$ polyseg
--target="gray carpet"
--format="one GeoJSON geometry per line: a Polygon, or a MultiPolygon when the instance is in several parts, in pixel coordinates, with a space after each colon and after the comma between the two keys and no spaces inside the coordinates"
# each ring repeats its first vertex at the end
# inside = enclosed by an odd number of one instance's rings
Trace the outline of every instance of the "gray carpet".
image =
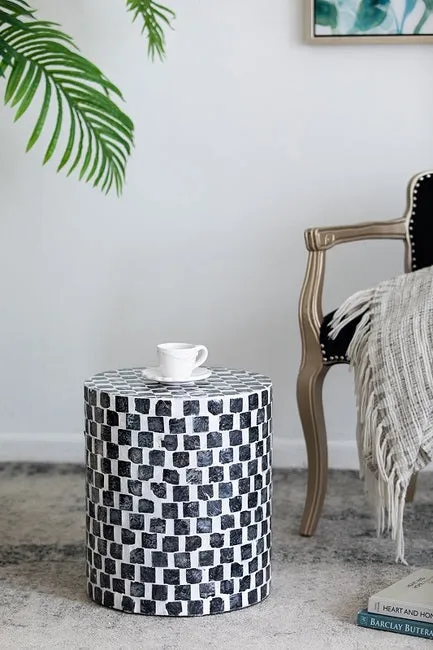
{"type": "Polygon", "coordinates": [[[0,646],[1,650],[42,649],[100,649],[132,650],[137,647],[147,650],[246,649],[326,649],[415,648],[427,647],[429,641],[389,633],[360,629],[353,624],[357,610],[365,605],[368,595],[418,567],[432,564],[432,532],[433,472],[421,475],[415,502],[407,506],[405,524],[408,567],[393,564],[394,546],[390,540],[376,538],[373,519],[364,500],[362,485],[354,472],[332,471],[324,514],[315,538],[299,538],[297,528],[303,506],[306,472],[293,470],[276,471],[274,477],[274,507],[273,586],[271,596],[264,603],[236,612],[202,618],[178,619],[143,617],[113,611],[90,602],[85,592],[84,561],[83,469],[75,466],[0,465],[0,646]]]}

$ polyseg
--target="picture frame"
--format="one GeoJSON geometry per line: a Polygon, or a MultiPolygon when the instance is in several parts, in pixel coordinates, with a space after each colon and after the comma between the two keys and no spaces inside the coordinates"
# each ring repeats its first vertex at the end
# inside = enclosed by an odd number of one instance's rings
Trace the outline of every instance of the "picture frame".
{"type": "Polygon", "coordinates": [[[306,0],[308,8],[306,13],[307,27],[307,38],[310,43],[330,45],[343,44],[433,44],[433,0],[306,0]]]}

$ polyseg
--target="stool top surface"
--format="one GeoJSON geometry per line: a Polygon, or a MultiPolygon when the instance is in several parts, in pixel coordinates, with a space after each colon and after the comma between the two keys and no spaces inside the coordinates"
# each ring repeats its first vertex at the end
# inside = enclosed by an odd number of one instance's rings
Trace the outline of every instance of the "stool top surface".
{"type": "Polygon", "coordinates": [[[165,385],[145,378],[142,374],[143,367],[107,371],[97,374],[85,381],[85,385],[88,389],[111,394],[159,399],[163,398],[178,399],[193,397],[219,397],[252,393],[270,388],[272,383],[270,378],[264,375],[240,369],[239,370],[224,368],[211,368],[212,374],[208,379],[189,384],[179,385],[165,385]]]}

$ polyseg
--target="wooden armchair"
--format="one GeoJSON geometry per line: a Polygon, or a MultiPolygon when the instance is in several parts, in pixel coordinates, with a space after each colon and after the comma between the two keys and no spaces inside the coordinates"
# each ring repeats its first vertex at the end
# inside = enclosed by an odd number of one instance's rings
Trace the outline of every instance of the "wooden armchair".
{"type": "MultiPolygon", "coordinates": [[[[300,534],[306,536],[314,535],[320,517],[326,492],[328,463],[327,442],[322,396],[323,381],[330,367],[336,364],[348,363],[346,352],[356,327],[356,322],[347,325],[333,341],[329,336],[329,325],[334,312],[324,317],[322,311],[322,297],[326,251],[339,244],[368,239],[401,239],[405,245],[405,268],[407,272],[433,265],[432,225],[433,219],[433,171],[419,174],[410,181],[408,188],[408,205],[406,213],[401,219],[379,222],[369,222],[348,226],[326,227],[309,229],[304,233],[308,257],[307,269],[300,299],[299,316],[302,344],[302,358],[297,385],[298,407],[306,443],[308,460],[308,483],[305,507],[300,527],[300,534]]],[[[414,497],[416,475],[408,492],[408,501],[414,497]]]]}

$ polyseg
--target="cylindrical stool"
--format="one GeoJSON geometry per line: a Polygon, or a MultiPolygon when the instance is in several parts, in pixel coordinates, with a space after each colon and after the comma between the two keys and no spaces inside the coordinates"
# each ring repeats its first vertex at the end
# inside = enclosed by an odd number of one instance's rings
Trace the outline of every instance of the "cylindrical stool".
{"type": "Polygon", "coordinates": [[[271,430],[272,386],[269,377],[241,370],[214,369],[210,378],[195,384],[165,386],[143,378],[140,368],[99,373],[84,384],[87,456],[87,568],[89,596],[98,603],[128,612],[149,615],[193,616],[231,611],[257,603],[267,597],[270,588],[271,508],[271,430]]]}

